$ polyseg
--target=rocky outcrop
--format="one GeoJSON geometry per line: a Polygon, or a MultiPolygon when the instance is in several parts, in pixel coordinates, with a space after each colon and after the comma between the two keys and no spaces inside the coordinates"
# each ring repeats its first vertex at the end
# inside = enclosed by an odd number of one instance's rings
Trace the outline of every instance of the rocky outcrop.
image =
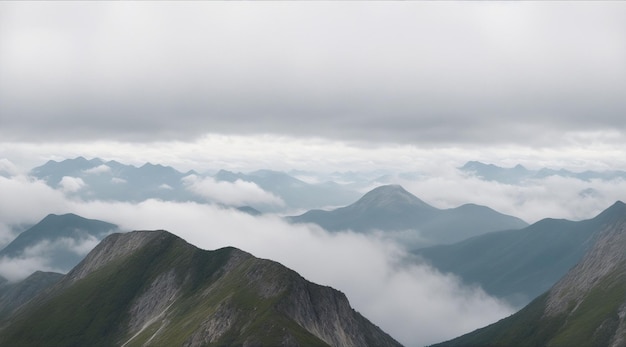
{"type": "Polygon", "coordinates": [[[249,254],[234,248],[225,248],[213,251],[200,250],[166,231],[140,231],[124,234],[115,234],[108,237],[50,291],[27,306],[0,332],[0,345],[117,345],[121,346],[174,345],[189,347],[211,345],[252,346],[399,346],[399,343],[352,309],[344,294],[331,288],[310,283],[293,271],[275,262],[256,258],[249,254]]]}

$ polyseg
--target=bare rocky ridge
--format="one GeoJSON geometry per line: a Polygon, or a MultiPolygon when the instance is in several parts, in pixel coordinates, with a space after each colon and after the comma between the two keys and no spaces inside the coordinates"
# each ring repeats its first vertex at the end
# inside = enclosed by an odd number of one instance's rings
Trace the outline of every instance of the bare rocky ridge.
{"type": "Polygon", "coordinates": [[[119,260],[126,256],[130,255],[134,251],[144,246],[152,240],[164,234],[164,231],[138,231],[131,233],[123,234],[115,233],[106,238],[106,242],[99,243],[94,250],[87,255],[83,261],[78,264],[75,268],[71,270],[63,280],[62,284],[65,285],[75,282],[83,278],[93,272],[115,260],[119,260]]]}
{"type": "Polygon", "coordinates": [[[572,302],[579,304],[582,298],[608,275],[619,277],[625,274],[626,269],[625,265],[626,257],[626,219],[621,219],[616,221],[612,221],[599,236],[594,246],[587,254],[577,266],[576,266],[550,290],[545,313],[548,316],[554,316],[565,311],[572,302]]]}
{"type": "Polygon", "coordinates": [[[125,234],[114,234],[104,240],[74,269],[49,291],[27,306],[0,331],[0,345],[27,345],[48,344],[57,345],[126,346],[170,345],[193,346],[219,345],[238,346],[399,346],[400,344],[351,308],[344,294],[334,289],[314,284],[278,263],[256,258],[245,252],[232,248],[204,251],[165,231],[138,231],[125,234]]]}

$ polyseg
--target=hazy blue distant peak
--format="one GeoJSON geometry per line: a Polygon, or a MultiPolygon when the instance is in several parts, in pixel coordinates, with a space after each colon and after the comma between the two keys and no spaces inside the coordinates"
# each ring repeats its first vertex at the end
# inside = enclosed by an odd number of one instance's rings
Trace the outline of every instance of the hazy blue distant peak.
{"type": "Polygon", "coordinates": [[[509,183],[516,184],[529,179],[540,179],[552,176],[569,177],[587,181],[594,179],[609,180],[620,178],[626,179],[626,171],[592,171],[588,170],[583,172],[573,172],[562,168],[557,170],[547,168],[543,168],[536,170],[530,170],[519,164],[511,168],[500,167],[492,164],[487,164],[477,161],[470,161],[458,169],[465,172],[470,173],[482,179],[504,183],[509,183]]]}
{"type": "Polygon", "coordinates": [[[366,206],[371,208],[394,207],[400,205],[409,205],[432,209],[436,209],[429,205],[412,194],[399,185],[383,185],[371,190],[355,203],[355,206],[366,206]]]}

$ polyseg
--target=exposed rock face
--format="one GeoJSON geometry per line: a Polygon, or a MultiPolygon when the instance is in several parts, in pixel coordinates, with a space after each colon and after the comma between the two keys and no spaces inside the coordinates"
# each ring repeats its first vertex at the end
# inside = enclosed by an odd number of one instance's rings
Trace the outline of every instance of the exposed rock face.
{"type": "Polygon", "coordinates": [[[0,333],[0,345],[105,345],[135,346],[162,345],[203,346],[212,345],[247,346],[400,346],[397,342],[351,308],[345,295],[331,288],[310,283],[294,272],[275,262],[256,258],[249,254],[233,248],[225,248],[214,251],[203,251],[164,231],[142,232],[110,235],[49,292],[24,308],[0,333]]]}
{"type": "Polygon", "coordinates": [[[626,271],[625,263],[626,259],[626,219],[620,219],[607,225],[603,233],[601,233],[593,248],[587,254],[580,263],[567,274],[550,290],[545,315],[554,316],[565,311],[571,303],[575,302],[577,307],[583,297],[609,275],[617,279],[622,277],[626,271]]]}
{"type": "Polygon", "coordinates": [[[116,259],[120,259],[126,257],[134,251],[144,246],[157,237],[162,236],[163,233],[158,231],[136,231],[136,232],[124,234],[113,234],[106,238],[106,242],[102,242],[91,252],[87,255],[85,259],[67,274],[63,281],[64,285],[75,282],[83,278],[89,274],[108,264],[116,259]]]}

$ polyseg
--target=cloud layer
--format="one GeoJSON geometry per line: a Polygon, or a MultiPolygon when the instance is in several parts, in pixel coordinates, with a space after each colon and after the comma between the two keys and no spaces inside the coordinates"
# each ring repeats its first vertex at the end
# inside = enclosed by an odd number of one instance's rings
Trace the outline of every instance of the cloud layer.
{"type": "Polygon", "coordinates": [[[518,144],[549,147],[576,134],[613,136],[624,144],[626,89],[626,4],[618,2],[580,3],[442,3],[419,2],[397,3],[283,3],[270,6],[252,3],[55,3],[0,3],[0,99],[1,138],[15,140],[86,140],[103,139],[138,141],[172,139],[185,141],[208,133],[289,135],[347,140],[425,144],[518,144]]]}
{"type": "Polygon", "coordinates": [[[253,182],[249,182],[239,179],[234,182],[219,182],[211,177],[199,177],[196,175],[190,175],[183,178],[183,182],[188,190],[213,202],[234,206],[241,206],[251,204],[263,204],[284,206],[284,202],[278,197],[271,193],[265,191],[253,182]]]}
{"type": "MultiPolygon", "coordinates": [[[[204,249],[214,249],[226,246],[235,246],[260,257],[275,260],[295,270],[311,281],[332,286],[346,293],[353,306],[376,324],[408,346],[420,346],[450,338],[492,322],[511,313],[511,308],[486,295],[481,289],[464,287],[455,277],[441,274],[428,267],[407,262],[405,252],[395,244],[377,237],[351,233],[332,234],[312,226],[292,226],[275,216],[255,217],[233,210],[195,203],[178,203],[149,200],[136,204],[95,201],[85,202],[70,199],[38,181],[11,180],[0,178],[0,184],[2,189],[22,189],[22,193],[15,195],[26,201],[39,201],[36,210],[29,204],[16,204],[9,215],[1,215],[5,224],[36,220],[49,212],[73,212],[85,217],[99,219],[118,224],[123,229],[166,229],[182,237],[189,242],[204,249]]],[[[50,267],[45,256],[47,252],[63,247],[79,252],[84,252],[96,244],[87,240],[78,243],[62,240],[55,243],[44,243],[36,245],[20,257],[13,259],[0,259],[0,274],[15,281],[35,270],[57,270],[50,267]]],[[[3,194],[0,198],[2,206],[8,205],[12,199],[3,194]]]]}

